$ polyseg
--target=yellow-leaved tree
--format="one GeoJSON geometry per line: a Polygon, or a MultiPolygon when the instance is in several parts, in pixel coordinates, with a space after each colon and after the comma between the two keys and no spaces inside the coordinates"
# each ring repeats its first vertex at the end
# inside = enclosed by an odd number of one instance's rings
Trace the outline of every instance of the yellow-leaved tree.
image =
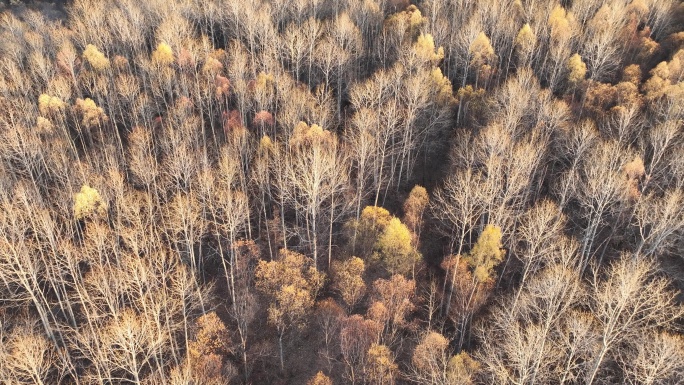
{"type": "Polygon", "coordinates": [[[585,79],[587,71],[587,67],[582,58],[579,54],[576,53],[569,58],[567,66],[569,71],[568,78],[570,85],[574,88],[580,85],[583,80],[585,79]]]}
{"type": "Polygon", "coordinates": [[[484,32],[480,32],[472,42],[469,48],[470,60],[470,66],[476,70],[476,78],[475,87],[477,88],[481,79],[486,84],[488,79],[490,78],[494,71],[497,58],[493,47],[489,38],[484,32]]]}
{"type": "Polygon", "coordinates": [[[331,379],[322,372],[320,370],[316,375],[309,380],[306,385],[333,385],[333,383],[331,379]]]}
{"type": "Polygon", "coordinates": [[[231,350],[229,332],[225,325],[215,312],[211,312],[201,316],[196,320],[194,337],[188,344],[188,354],[189,366],[196,380],[206,384],[217,384],[226,383],[231,378],[225,378],[225,373],[230,373],[234,372],[231,363],[224,358],[231,350]]]}
{"type": "Polygon", "coordinates": [[[367,365],[366,376],[369,383],[376,385],[394,385],[398,367],[394,360],[391,350],[387,346],[378,344],[372,344],[367,353],[367,365]]]}
{"type": "Polygon", "coordinates": [[[420,237],[420,233],[423,222],[423,215],[429,202],[429,197],[426,189],[419,185],[415,185],[403,205],[404,216],[403,221],[411,231],[413,235],[413,241],[414,245],[417,245],[420,237]]]}
{"type": "Polygon", "coordinates": [[[40,94],[38,101],[39,111],[43,116],[47,116],[63,111],[65,107],[65,103],[58,97],[52,96],[45,94],[40,94]]]}
{"type": "Polygon", "coordinates": [[[88,44],[83,52],[83,56],[93,69],[97,71],[103,71],[110,68],[110,63],[109,59],[92,44],[88,44]]]}
{"type": "Polygon", "coordinates": [[[520,67],[528,64],[537,42],[537,38],[533,31],[528,23],[527,23],[522,26],[517,35],[515,39],[515,44],[516,50],[518,57],[520,67]]]}
{"type": "Polygon", "coordinates": [[[363,279],[363,275],[365,271],[365,262],[361,259],[354,256],[347,260],[333,263],[332,268],[333,287],[339,292],[343,300],[347,306],[347,310],[351,311],[354,307],[364,295],[366,291],[366,285],[363,279]]]}
{"type": "Polygon", "coordinates": [[[398,218],[392,218],[380,235],[375,244],[375,250],[372,256],[373,259],[378,261],[392,274],[401,274],[405,275],[411,272],[418,261],[420,261],[421,255],[413,246],[412,235],[408,227],[401,222],[398,218]]]}
{"type": "Polygon", "coordinates": [[[73,207],[74,217],[78,220],[87,218],[96,215],[105,216],[107,211],[107,206],[97,190],[87,185],[83,185],[78,193],[74,194],[74,203],[73,207]]]}
{"type": "Polygon", "coordinates": [[[502,247],[502,235],[501,228],[490,224],[485,227],[474,246],[469,253],[463,256],[450,256],[443,261],[442,266],[446,270],[456,269],[454,280],[447,283],[453,285],[450,289],[446,304],[447,314],[459,331],[458,348],[462,347],[464,338],[468,333],[471,318],[485,302],[492,289],[495,275],[494,268],[503,261],[505,251],[502,247]]]}
{"type": "Polygon", "coordinates": [[[502,247],[501,241],[502,237],[501,228],[490,224],[486,226],[469,254],[464,258],[473,271],[474,278],[481,282],[489,280],[493,275],[493,270],[503,259],[505,255],[505,251],[502,247]]]}
{"type": "Polygon", "coordinates": [[[166,66],[172,64],[174,61],[174,54],[172,48],[165,42],[161,42],[152,54],[152,62],[159,65],[166,66]]]}
{"type": "Polygon", "coordinates": [[[279,253],[278,259],[270,262],[260,261],[255,271],[256,287],[269,299],[268,322],[276,328],[278,333],[281,370],[284,369],[283,338],[286,332],[292,328],[301,326],[304,322],[305,317],[314,306],[315,299],[324,282],[325,274],[318,272],[312,259],[290,250],[282,249],[279,253]]]}
{"type": "Polygon", "coordinates": [[[386,209],[375,206],[367,206],[363,210],[358,221],[353,221],[347,225],[357,235],[354,240],[353,252],[370,259],[373,263],[386,270],[391,274],[406,274],[411,273],[415,264],[422,258],[414,246],[412,234],[408,227],[397,218],[391,215],[386,209]]]}

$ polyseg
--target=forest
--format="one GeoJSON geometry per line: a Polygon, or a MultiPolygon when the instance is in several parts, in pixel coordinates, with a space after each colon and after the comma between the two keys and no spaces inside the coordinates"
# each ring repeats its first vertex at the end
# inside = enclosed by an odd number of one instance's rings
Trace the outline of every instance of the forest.
{"type": "Polygon", "coordinates": [[[11,1],[0,12],[0,385],[253,385],[684,384],[684,1],[675,0],[68,0],[47,11],[34,1],[11,1]]]}

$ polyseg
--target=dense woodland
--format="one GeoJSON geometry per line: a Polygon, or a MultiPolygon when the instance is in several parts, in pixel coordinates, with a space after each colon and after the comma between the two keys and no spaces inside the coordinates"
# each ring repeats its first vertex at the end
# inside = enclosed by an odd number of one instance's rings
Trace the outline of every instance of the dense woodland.
{"type": "Polygon", "coordinates": [[[380,0],[72,0],[59,18],[27,7],[6,9],[0,17],[0,384],[77,385],[362,384],[684,384],[684,110],[684,3],[677,0],[428,0],[415,2],[380,0]]]}

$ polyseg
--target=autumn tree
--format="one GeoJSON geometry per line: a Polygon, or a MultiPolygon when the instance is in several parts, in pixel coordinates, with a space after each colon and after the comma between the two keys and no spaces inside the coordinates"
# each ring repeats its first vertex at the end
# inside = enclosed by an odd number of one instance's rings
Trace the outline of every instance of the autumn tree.
{"type": "Polygon", "coordinates": [[[387,345],[391,345],[395,342],[398,331],[407,325],[407,316],[415,307],[413,300],[415,296],[415,281],[407,279],[400,275],[393,275],[389,280],[381,279],[376,280],[373,285],[374,291],[371,304],[368,311],[368,316],[372,319],[381,323],[384,325],[382,339],[387,345]]]}
{"type": "Polygon", "coordinates": [[[314,264],[313,260],[293,251],[283,249],[279,253],[278,259],[270,262],[260,261],[255,272],[257,288],[269,299],[268,316],[269,323],[275,327],[278,333],[279,350],[281,370],[284,370],[283,338],[286,332],[301,325],[305,320],[305,316],[314,305],[314,301],[325,279],[325,275],[318,272],[314,264]]]}
{"type": "Polygon", "coordinates": [[[361,316],[357,315],[352,315],[345,320],[344,326],[340,331],[340,347],[342,355],[346,368],[346,378],[353,384],[363,381],[365,369],[368,364],[368,355],[370,347],[379,342],[380,334],[383,328],[382,324],[373,320],[365,319],[361,316]]]}
{"type": "Polygon", "coordinates": [[[420,234],[423,223],[423,215],[429,203],[429,197],[426,190],[421,186],[416,185],[411,191],[403,204],[404,216],[403,221],[411,231],[414,237],[413,240],[413,244],[417,245],[420,238],[420,234]]]}
{"type": "Polygon", "coordinates": [[[501,230],[497,226],[487,225],[476,243],[468,254],[462,257],[458,256],[446,258],[442,263],[442,267],[448,271],[453,271],[456,278],[449,283],[450,289],[446,303],[446,313],[459,330],[459,346],[463,345],[466,337],[469,323],[474,314],[485,302],[493,285],[495,272],[494,268],[503,261],[505,250],[501,249],[501,230]]]}
{"type": "Polygon", "coordinates": [[[398,367],[394,362],[391,350],[385,345],[372,344],[368,351],[368,366],[366,375],[367,383],[381,385],[393,385],[395,382],[395,378],[397,375],[398,367]]]}
{"type": "Polygon", "coordinates": [[[322,372],[319,371],[318,373],[307,382],[307,385],[333,385],[333,381],[327,376],[322,372]]]}
{"type": "Polygon", "coordinates": [[[351,257],[350,259],[339,262],[334,262],[332,266],[331,277],[333,282],[333,286],[340,294],[348,310],[350,313],[363,297],[366,291],[366,285],[363,278],[365,270],[365,264],[363,260],[357,257],[351,257]]]}

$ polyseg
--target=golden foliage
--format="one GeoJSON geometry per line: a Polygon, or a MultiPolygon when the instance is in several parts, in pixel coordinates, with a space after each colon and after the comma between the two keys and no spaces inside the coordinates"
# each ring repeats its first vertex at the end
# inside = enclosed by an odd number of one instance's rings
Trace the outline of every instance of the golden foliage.
{"type": "Polygon", "coordinates": [[[202,68],[202,71],[211,74],[216,74],[219,72],[223,69],[223,64],[218,60],[213,57],[209,56],[208,56],[202,68]]]}
{"type": "Polygon", "coordinates": [[[36,124],[37,132],[45,134],[53,132],[54,127],[52,123],[47,119],[41,116],[37,116],[36,124]]]}
{"type": "Polygon", "coordinates": [[[392,218],[382,232],[375,245],[374,259],[380,261],[385,268],[391,273],[407,274],[410,273],[415,264],[420,261],[421,255],[415,249],[412,242],[412,235],[408,228],[397,218],[392,218]]]}
{"type": "Polygon", "coordinates": [[[415,36],[423,25],[428,21],[422,14],[420,10],[415,5],[411,5],[403,11],[391,14],[387,18],[385,22],[385,29],[391,29],[389,27],[398,28],[400,33],[408,34],[410,37],[415,38],[415,36]]]}
{"type": "Polygon", "coordinates": [[[587,71],[587,67],[579,54],[575,53],[569,58],[567,66],[569,71],[568,77],[568,81],[574,86],[579,85],[584,79],[586,75],[587,71]]]}
{"type": "Polygon", "coordinates": [[[465,104],[467,103],[471,105],[471,109],[479,110],[485,107],[486,90],[482,88],[475,88],[471,85],[466,85],[465,87],[459,88],[456,93],[457,103],[461,104],[465,104]]]}
{"type": "Polygon", "coordinates": [[[80,191],[74,195],[74,203],[73,207],[74,217],[78,220],[94,215],[106,215],[107,207],[97,190],[87,185],[83,185],[80,191]]]}
{"type": "Polygon", "coordinates": [[[476,279],[480,282],[488,281],[493,276],[493,270],[503,259],[505,255],[505,251],[502,247],[502,233],[500,227],[489,224],[485,228],[479,237],[476,243],[468,255],[464,259],[474,271],[473,273],[476,279]]]}
{"type": "Polygon", "coordinates": [[[629,198],[636,200],[641,196],[640,182],[646,175],[645,167],[643,161],[640,156],[636,156],[631,162],[629,162],[623,166],[623,171],[627,178],[627,187],[628,189],[627,194],[629,198]]]}
{"type": "Polygon", "coordinates": [[[42,94],[39,96],[38,103],[39,111],[42,115],[47,116],[51,114],[55,114],[63,111],[65,107],[65,103],[61,99],[57,97],[50,96],[46,94],[42,94]]]}
{"type": "Polygon", "coordinates": [[[683,95],[684,89],[684,62],[684,49],[679,49],[673,56],[669,62],[664,61],[658,64],[651,72],[651,78],[643,85],[648,99],[655,99],[664,96],[675,99],[683,95]]]}
{"type": "Polygon", "coordinates": [[[267,135],[265,135],[260,139],[259,144],[259,152],[263,154],[267,154],[274,150],[274,144],[270,137],[267,135]]]}
{"type": "Polygon", "coordinates": [[[536,44],[536,37],[529,24],[525,23],[521,28],[518,33],[515,39],[515,44],[522,52],[529,53],[533,49],[536,44]]]}
{"type": "Polygon", "coordinates": [[[196,320],[196,326],[197,330],[195,336],[194,341],[191,342],[189,354],[193,359],[214,354],[224,354],[230,352],[230,342],[229,333],[225,325],[215,312],[212,311],[203,315],[196,320]]]}
{"type": "Polygon", "coordinates": [[[444,75],[439,67],[436,67],[430,71],[430,78],[433,84],[434,89],[438,91],[436,96],[437,102],[441,105],[449,105],[457,102],[453,94],[453,90],[451,81],[444,75]]]}
{"type": "Polygon", "coordinates": [[[389,223],[392,217],[388,210],[381,207],[373,206],[367,206],[362,210],[361,217],[361,222],[369,224],[372,228],[379,229],[384,229],[389,223]]]}
{"type": "Polygon", "coordinates": [[[447,375],[449,379],[453,381],[454,384],[465,385],[469,385],[474,383],[472,379],[479,370],[481,365],[466,352],[462,352],[450,358],[448,365],[448,370],[447,375]]]}
{"type": "Polygon", "coordinates": [[[174,62],[174,53],[171,47],[165,42],[160,42],[154,52],[152,54],[152,62],[159,65],[164,66],[168,66],[174,62]]]}
{"type": "Polygon", "coordinates": [[[295,126],[290,141],[291,146],[302,147],[317,146],[331,144],[335,139],[334,135],[328,130],[323,129],[322,127],[316,124],[309,125],[301,121],[295,126]]]}
{"type": "Polygon", "coordinates": [[[410,15],[409,22],[410,27],[413,28],[418,28],[423,24],[424,24],[426,20],[422,15],[421,11],[414,5],[412,5],[407,8],[406,13],[407,11],[410,15]]]}
{"type": "Polygon", "coordinates": [[[333,284],[335,289],[339,291],[342,298],[349,308],[353,308],[363,296],[366,290],[366,286],[363,277],[365,270],[365,264],[363,260],[357,257],[351,257],[350,259],[340,262],[334,262],[332,267],[333,275],[333,284]]]}
{"type": "Polygon", "coordinates": [[[109,59],[92,44],[88,44],[83,52],[83,56],[93,69],[97,71],[103,71],[110,68],[110,63],[109,59]]]}
{"type": "Polygon", "coordinates": [[[629,82],[637,86],[641,84],[642,72],[640,66],[636,64],[632,64],[624,68],[622,78],[622,82],[629,82]]]}
{"type": "Polygon", "coordinates": [[[82,119],[81,123],[86,127],[90,128],[109,121],[108,117],[105,115],[104,110],[100,107],[98,107],[92,99],[88,98],[84,100],[80,98],[76,100],[75,109],[82,114],[82,119]]]}
{"type": "Polygon", "coordinates": [[[387,346],[373,343],[370,347],[367,354],[368,364],[368,376],[371,384],[385,384],[389,385],[394,384],[394,379],[398,369],[391,352],[387,346]]]}
{"type": "Polygon", "coordinates": [[[319,371],[315,376],[308,381],[306,385],[333,385],[333,381],[321,371],[319,371]]]}
{"type": "Polygon", "coordinates": [[[570,23],[567,17],[567,13],[565,9],[561,5],[557,5],[552,11],[549,16],[548,23],[551,28],[550,34],[551,38],[556,44],[565,40],[569,38],[572,34],[570,23]]]}
{"type": "Polygon", "coordinates": [[[484,32],[480,32],[477,36],[472,42],[469,48],[469,52],[471,56],[471,63],[474,67],[478,67],[486,65],[491,65],[496,60],[496,56],[492,45],[490,40],[484,32]]]}
{"type": "Polygon", "coordinates": [[[442,335],[436,332],[428,332],[414,350],[412,358],[412,362],[415,368],[421,371],[429,372],[435,370],[435,365],[438,364],[449,345],[449,341],[442,335]]]}
{"type": "Polygon", "coordinates": [[[189,349],[187,357],[190,367],[201,383],[223,383],[223,373],[226,372],[226,367],[231,364],[224,362],[226,354],[231,354],[229,332],[224,324],[214,311],[200,316],[196,321],[195,326],[197,330],[193,339],[189,344],[189,349]]]}
{"type": "Polygon", "coordinates": [[[429,197],[426,189],[419,185],[415,185],[409,194],[408,198],[404,202],[403,206],[404,216],[404,221],[407,226],[412,232],[415,237],[420,233],[420,228],[422,225],[422,216],[429,202],[429,197]]]}
{"type": "Polygon", "coordinates": [[[417,54],[419,56],[425,60],[432,62],[435,64],[444,58],[444,49],[440,46],[435,52],[435,45],[433,36],[430,34],[420,34],[418,38],[413,47],[417,54]]]}
{"type": "Polygon", "coordinates": [[[273,75],[265,72],[260,72],[257,76],[253,84],[254,92],[264,92],[275,87],[275,79],[273,75]]]}
{"type": "Polygon", "coordinates": [[[317,271],[312,259],[290,250],[281,249],[277,260],[268,262],[261,260],[256,268],[255,275],[257,289],[271,298],[271,303],[268,310],[269,322],[281,331],[291,325],[298,325],[303,316],[313,307],[315,299],[325,280],[325,274],[317,271]]]}

